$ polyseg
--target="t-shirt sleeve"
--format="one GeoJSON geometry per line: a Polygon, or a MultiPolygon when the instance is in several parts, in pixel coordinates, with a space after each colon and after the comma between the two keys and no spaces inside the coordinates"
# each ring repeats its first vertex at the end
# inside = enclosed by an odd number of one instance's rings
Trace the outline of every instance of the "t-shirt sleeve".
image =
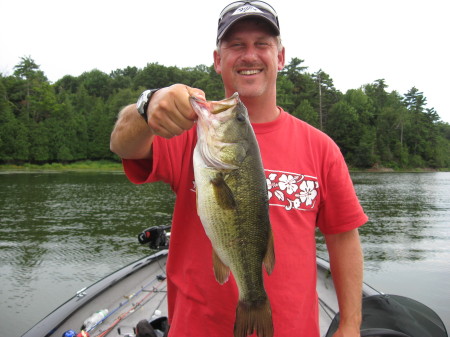
{"type": "Polygon", "coordinates": [[[336,145],[334,157],[325,175],[325,179],[321,186],[323,199],[320,206],[317,221],[317,225],[323,234],[335,234],[348,231],[359,227],[366,223],[368,219],[360,204],[353,185],[347,166],[343,157],[336,145]]]}
{"type": "Polygon", "coordinates": [[[170,184],[174,192],[177,188],[181,174],[183,161],[190,159],[192,151],[191,148],[194,145],[188,140],[193,138],[190,132],[186,132],[181,135],[170,139],[166,139],[159,137],[155,137],[152,146],[152,159],[131,160],[127,159],[122,160],[123,165],[126,175],[130,181],[136,184],[140,184],[161,181],[170,184]]]}

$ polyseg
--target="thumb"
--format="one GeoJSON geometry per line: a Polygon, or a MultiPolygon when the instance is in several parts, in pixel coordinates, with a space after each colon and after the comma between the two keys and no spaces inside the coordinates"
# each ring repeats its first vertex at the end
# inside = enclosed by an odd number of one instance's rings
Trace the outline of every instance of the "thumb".
{"type": "Polygon", "coordinates": [[[201,90],[201,89],[189,87],[190,86],[186,86],[186,90],[188,91],[189,96],[191,96],[204,100],[206,100],[206,97],[204,91],[201,90]]]}

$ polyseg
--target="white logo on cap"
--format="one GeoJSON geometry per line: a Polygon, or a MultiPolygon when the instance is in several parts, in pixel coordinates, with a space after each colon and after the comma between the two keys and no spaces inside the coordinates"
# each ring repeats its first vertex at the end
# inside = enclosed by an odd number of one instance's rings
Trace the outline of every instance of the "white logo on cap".
{"type": "Polygon", "coordinates": [[[232,15],[239,15],[247,13],[263,13],[262,11],[255,7],[250,5],[245,5],[243,6],[238,8],[232,15]]]}

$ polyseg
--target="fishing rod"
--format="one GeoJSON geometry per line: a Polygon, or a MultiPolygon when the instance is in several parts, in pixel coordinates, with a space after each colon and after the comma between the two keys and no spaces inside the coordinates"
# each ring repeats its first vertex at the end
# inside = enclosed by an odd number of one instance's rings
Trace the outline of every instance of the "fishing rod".
{"type": "Polygon", "coordinates": [[[129,303],[130,301],[141,293],[148,290],[145,289],[147,288],[157,281],[161,281],[160,282],[164,281],[166,277],[161,275],[158,275],[152,280],[148,283],[144,285],[141,289],[131,295],[125,296],[126,300],[122,302],[120,302],[118,306],[107,314],[105,317],[100,320],[85,332],[89,332],[93,330],[116,312],[125,305],[129,303]]]}
{"type": "MultiPolygon", "coordinates": [[[[142,244],[148,243],[151,249],[162,250],[168,248],[170,235],[171,234],[166,231],[171,229],[171,225],[165,225],[161,226],[156,226],[148,228],[141,232],[138,236],[138,241],[142,244]]],[[[119,305],[111,311],[105,310],[106,312],[104,316],[100,315],[101,318],[91,326],[85,322],[81,328],[81,330],[88,333],[97,328],[120,309],[129,304],[131,300],[135,298],[144,291],[150,291],[146,289],[159,280],[160,284],[166,279],[166,275],[159,275],[139,289],[138,291],[130,295],[122,296],[127,299],[119,303],[119,305]]],[[[131,310],[135,310],[146,298],[157,291],[157,288],[153,288],[150,294],[137,304],[132,306],[131,310]]],[[[127,312],[124,316],[119,318],[112,326],[112,327],[125,317],[131,313],[127,312]]],[[[161,270],[165,273],[164,268],[160,265],[161,270]]],[[[86,289],[81,289],[80,293],[84,291],[86,289]]]]}
{"type": "MultiPolygon", "coordinates": [[[[157,293],[160,292],[159,287],[164,284],[164,282],[165,278],[162,278],[156,277],[155,280],[159,280],[159,284],[158,284],[145,296],[140,301],[135,304],[133,304],[131,308],[126,312],[125,312],[118,316],[114,322],[105,330],[99,334],[94,337],[103,337],[107,335],[117,324],[135,312],[140,308],[144,306],[148,301],[144,303],[144,301],[149,300],[150,295],[151,296],[156,296],[157,293]]],[[[117,309],[114,311],[117,311],[118,307],[117,309]]]]}

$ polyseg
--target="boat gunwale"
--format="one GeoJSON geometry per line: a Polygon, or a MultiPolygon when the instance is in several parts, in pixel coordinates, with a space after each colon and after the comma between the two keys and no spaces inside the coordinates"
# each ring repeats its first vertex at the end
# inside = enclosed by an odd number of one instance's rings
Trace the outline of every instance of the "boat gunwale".
{"type": "Polygon", "coordinates": [[[80,309],[110,288],[137,271],[167,256],[169,250],[164,250],[148,255],[125,266],[113,272],[89,286],[77,291],[75,295],[49,313],[22,335],[22,337],[33,337],[37,335],[42,336],[50,336],[73,315],[80,309]]]}

